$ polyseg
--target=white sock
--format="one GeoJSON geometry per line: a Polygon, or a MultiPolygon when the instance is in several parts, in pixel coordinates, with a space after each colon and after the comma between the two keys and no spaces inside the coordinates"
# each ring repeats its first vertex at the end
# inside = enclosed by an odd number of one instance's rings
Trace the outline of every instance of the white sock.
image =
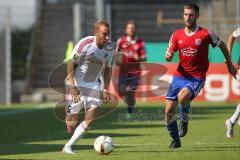
{"type": "Polygon", "coordinates": [[[66,145],[69,146],[71,146],[77,142],[75,141],[77,141],[81,138],[82,138],[84,134],[87,130],[87,127],[84,121],[80,124],[79,125],[75,130],[73,135],[66,145]]]}
{"type": "Polygon", "coordinates": [[[231,123],[234,124],[235,124],[240,116],[240,104],[238,104],[238,105],[235,112],[230,119],[231,123]]]}

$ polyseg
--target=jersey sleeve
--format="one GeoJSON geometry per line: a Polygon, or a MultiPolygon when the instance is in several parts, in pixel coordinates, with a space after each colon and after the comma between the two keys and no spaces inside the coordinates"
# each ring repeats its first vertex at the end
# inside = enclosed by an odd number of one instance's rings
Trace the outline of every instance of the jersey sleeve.
{"type": "Polygon", "coordinates": [[[169,41],[169,46],[168,44],[167,52],[169,52],[173,53],[177,51],[178,49],[177,41],[177,37],[176,33],[173,33],[169,41]]]}
{"type": "Polygon", "coordinates": [[[81,59],[80,58],[83,54],[84,53],[85,53],[87,47],[87,43],[88,45],[89,43],[88,44],[89,40],[83,39],[78,42],[78,43],[74,48],[72,52],[70,57],[73,62],[77,62],[81,59]]]}
{"type": "Polygon", "coordinates": [[[139,50],[139,55],[141,58],[142,59],[146,59],[147,58],[146,53],[145,46],[144,42],[141,42],[139,50]]]}
{"type": "Polygon", "coordinates": [[[240,36],[240,28],[237,28],[232,34],[234,38],[239,38],[240,36]]]}
{"type": "Polygon", "coordinates": [[[70,56],[70,60],[74,62],[77,62],[78,61],[80,56],[77,54],[78,43],[74,48],[70,56]]]}
{"type": "Polygon", "coordinates": [[[208,31],[209,37],[209,42],[212,46],[214,48],[218,46],[219,46],[219,45],[221,41],[219,37],[215,34],[216,33],[212,31],[208,31]]]}

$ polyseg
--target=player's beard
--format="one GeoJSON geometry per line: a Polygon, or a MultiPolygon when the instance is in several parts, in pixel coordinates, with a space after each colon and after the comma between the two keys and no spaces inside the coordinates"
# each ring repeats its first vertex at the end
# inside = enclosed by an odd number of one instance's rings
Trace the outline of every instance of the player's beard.
{"type": "Polygon", "coordinates": [[[99,41],[97,45],[99,48],[103,48],[105,45],[106,44],[105,40],[99,40],[99,41]]]}
{"type": "Polygon", "coordinates": [[[196,20],[191,22],[188,21],[184,22],[186,27],[190,30],[194,29],[194,28],[196,25],[196,20]]]}

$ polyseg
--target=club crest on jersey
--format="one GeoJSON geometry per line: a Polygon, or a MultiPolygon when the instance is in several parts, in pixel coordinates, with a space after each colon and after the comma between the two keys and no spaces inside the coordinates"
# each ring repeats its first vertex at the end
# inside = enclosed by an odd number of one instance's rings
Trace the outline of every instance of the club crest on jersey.
{"type": "Polygon", "coordinates": [[[76,52],[73,57],[74,62],[78,62],[80,57],[76,52]]]}
{"type": "Polygon", "coordinates": [[[196,40],[195,38],[195,45],[199,46],[200,44],[201,46],[201,39],[197,38],[196,40]]]}

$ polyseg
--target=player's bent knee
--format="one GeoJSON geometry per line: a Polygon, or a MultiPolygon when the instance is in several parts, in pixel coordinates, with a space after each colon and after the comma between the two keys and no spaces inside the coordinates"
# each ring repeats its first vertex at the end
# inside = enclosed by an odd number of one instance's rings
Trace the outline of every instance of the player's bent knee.
{"type": "Polygon", "coordinates": [[[179,99],[178,100],[180,104],[184,106],[189,104],[191,101],[191,99],[190,98],[186,96],[186,97],[181,96],[177,98],[179,99]]]}
{"type": "Polygon", "coordinates": [[[84,121],[87,126],[91,126],[91,125],[94,121],[94,119],[92,118],[85,118],[85,120],[84,121]]]}
{"type": "Polygon", "coordinates": [[[87,111],[85,115],[84,121],[87,126],[89,126],[94,122],[97,117],[96,118],[97,114],[97,111],[99,107],[98,105],[90,105],[90,106],[87,111]]]}
{"type": "Polygon", "coordinates": [[[178,100],[180,104],[184,106],[189,104],[191,102],[191,98],[192,94],[188,92],[183,93],[178,95],[178,100]]]}
{"type": "Polygon", "coordinates": [[[192,96],[192,95],[191,91],[187,88],[183,88],[178,94],[178,101],[181,102],[179,101],[185,102],[186,101],[190,101],[190,100],[192,96]]]}
{"type": "Polygon", "coordinates": [[[82,128],[86,131],[90,130],[90,123],[89,125],[87,121],[84,121],[80,124],[81,128],[82,128]]]}

